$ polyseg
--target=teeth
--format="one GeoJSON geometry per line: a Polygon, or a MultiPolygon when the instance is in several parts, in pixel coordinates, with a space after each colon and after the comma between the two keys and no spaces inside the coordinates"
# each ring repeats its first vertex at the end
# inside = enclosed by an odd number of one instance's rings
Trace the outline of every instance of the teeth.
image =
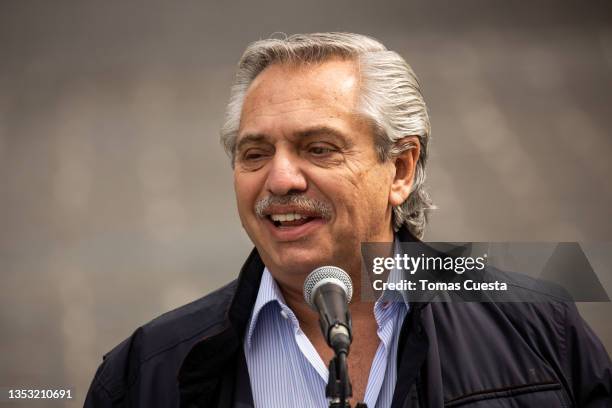
{"type": "Polygon", "coordinates": [[[273,214],[270,216],[273,221],[283,222],[286,221],[290,221],[299,220],[307,217],[296,213],[290,213],[286,214],[273,214]]]}

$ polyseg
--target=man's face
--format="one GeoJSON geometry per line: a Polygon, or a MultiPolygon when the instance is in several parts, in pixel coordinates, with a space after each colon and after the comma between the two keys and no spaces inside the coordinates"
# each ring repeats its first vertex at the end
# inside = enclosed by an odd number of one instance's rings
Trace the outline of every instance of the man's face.
{"type": "Polygon", "coordinates": [[[236,147],[234,178],[238,209],[242,224],[267,265],[276,277],[307,273],[316,267],[331,264],[350,269],[359,266],[360,243],[366,241],[392,241],[389,193],[394,174],[393,164],[379,162],[375,149],[371,126],[355,112],[359,96],[359,80],[354,62],[333,60],[308,67],[278,64],[268,67],[251,84],[244,102],[236,147]]]}

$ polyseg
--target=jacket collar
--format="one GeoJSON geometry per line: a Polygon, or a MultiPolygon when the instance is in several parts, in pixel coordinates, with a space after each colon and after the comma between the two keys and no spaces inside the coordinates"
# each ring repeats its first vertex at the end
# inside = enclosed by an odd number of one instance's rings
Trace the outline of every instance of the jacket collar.
{"type": "Polygon", "coordinates": [[[264,265],[256,249],[253,249],[242,268],[238,278],[235,291],[223,314],[222,322],[216,326],[204,337],[195,344],[185,358],[179,371],[178,377],[180,398],[180,407],[217,406],[212,402],[221,398],[223,394],[231,393],[233,388],[234,374],[236,367],[236,357],[242,349],[241,344],[253,304],[256,298],[264,265]],[[223,393],[223,388],[229,390],[223,393]]]}
{"type": "MultiPolygon", "coordinates": [[[[263,271],[265,266],[255,247],[244,264],[238,277],[234,294],[223,313],[224,318],[220,324],[216,326],[203,338],[194,345],[182,363],[178,376],[180,396],[180,407],[186,407],[211,406],[211,402],[217,400],[223,392],[219,387],[231,388],[236,368],[236,358],[242,351],[242,341],[259,288],[263,271]]],[[[410,233],[407,228],[403,227],[397,233],[400,242],[417,242],[420,241],[410,233]]],[[[409,307],[420,309],[423,304],[416,304],[409,307]]]]}

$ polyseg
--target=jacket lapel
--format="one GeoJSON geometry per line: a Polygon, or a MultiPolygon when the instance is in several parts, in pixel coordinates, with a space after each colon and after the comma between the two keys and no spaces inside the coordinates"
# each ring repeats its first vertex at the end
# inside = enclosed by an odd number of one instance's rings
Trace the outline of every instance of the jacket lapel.
{"type": "MultiPolygon", "coordinates": [[[[409,312],[402,325],[398,341],[397,364],[397,379],[392,401],[391,408],[399,408],[419,406],[424,394],[425,389],[420,382],[428,355],[429,344],[428,331],[424,322],[427,316],[427,302],[411,302],[409,312]],[[412,397],[417,400],[413,405],[412,397]]],[[[398,231],[399,242],[420,242],[404,227],[398,231]]]]}
{"type": "Polygon", "coordinates": [[[203,338],[192,348],[183,362],[179,372],[180,407],[185,408],[207,407],[214,406],[231,408],[235,392],[237,364],[241,361],[237,358],[242,354],[242,341],[248,320],[256,298],[264,266],[255,248],[243,266],[239,276],[236,291],[224,314],[225,318],[218,326],[209,329],[210,334],[203,338]]]}
{"type": "Polygon", "coordinates": [[[417,382],[422,367],[426,359],[428,347],[428,339],[421,320],[421,315],[424,304],[411,304],[411,309],[409,313],[405,318],[402,326],[398,342],[397,363],[398,367],[397,374],[397,379],[391,406],[393,408],[402,408],[411,405],[405,405],[407,399],[411,396],[410,392],[416,386],[418,395],[421,391],[417,382]]]}

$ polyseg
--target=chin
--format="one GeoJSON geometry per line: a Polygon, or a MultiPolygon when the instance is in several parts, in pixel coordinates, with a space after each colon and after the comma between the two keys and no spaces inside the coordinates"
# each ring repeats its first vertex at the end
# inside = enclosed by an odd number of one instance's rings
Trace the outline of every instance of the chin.
{"type": "Polygon", "coordinates": [[[316,248],[299,248],[288,245],[283,248],[278,248],[273,255],[273,264],[280,269],[280,270],[298,274],[305,274],[309,273],[314,269],[321,266],[334,264],[332,255],[322,253],[320,246],[316,248]]]}

